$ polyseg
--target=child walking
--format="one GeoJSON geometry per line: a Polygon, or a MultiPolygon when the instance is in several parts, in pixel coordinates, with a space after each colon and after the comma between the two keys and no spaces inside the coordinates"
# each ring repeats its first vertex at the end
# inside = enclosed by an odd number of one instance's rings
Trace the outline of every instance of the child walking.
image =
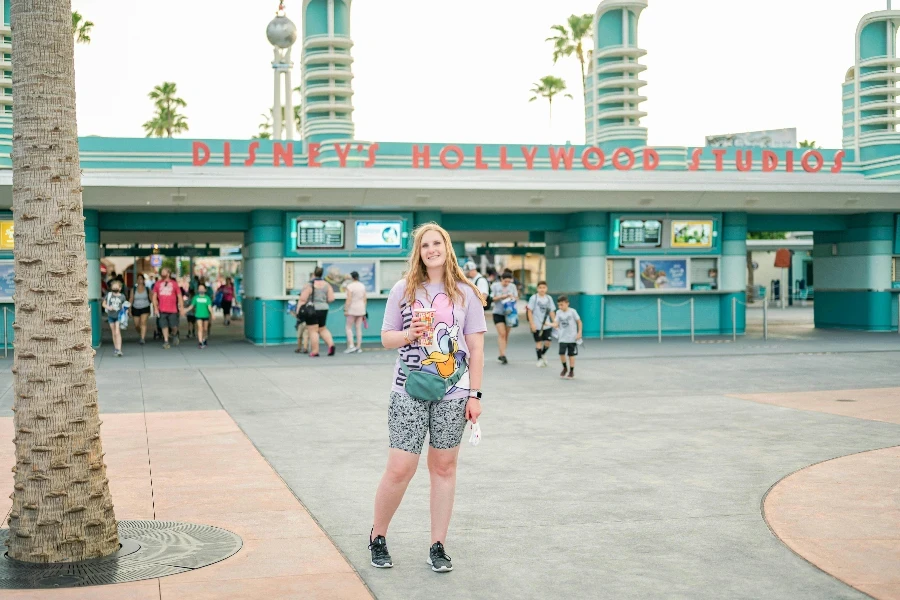
{"type": "Polygon", "coordinates": [[[556,308],[552,298],[547,294],[548,286],[544,280],[537,283],[537,293],[530,298],[527,307],[527,314],[535,343],[537,359],[537,367],[548,367],[547,361],[544,357],[551,347],[551,337],[556,308]]]}
{"type": "Polygon", "coordinates": [[[559,295],[558,300],[559,309],[556,313],[556,321],[553,326],[559,329],[559,354],[562,365],[560,377],[574,379],[574,369],[576,357],[578,353],[578,343],[582,338],[583,324],[577,311],[569,306],[569,298],[565,295],[559,295]],[[566,361],[568,355],[568,368],[566,361]]]}
{"type": "Polygon", "coordinates": [[[126,296],[122,292],[122,283],[117,279],[110,281],[109,291],[103,300],[102,304],[107,316],[107,320],[111,330],[114,347],[114,354],[117,358],[122,356],[122,336],[119,321],[120,312],[122,309],[126,300],[126,296]]]}
{"type": "Polygon", "coordinates": [[[208,341],[207,337],[208,331],[208,326],[211,314],[212,300],[206,292],[206,286],[201,282],[197,288],[197,293],[191,298],[189,306],[185,311],[186,313],[193,311],[196,318],[196,332],[199,349],[204,349],[208,347],[208,341]]]}

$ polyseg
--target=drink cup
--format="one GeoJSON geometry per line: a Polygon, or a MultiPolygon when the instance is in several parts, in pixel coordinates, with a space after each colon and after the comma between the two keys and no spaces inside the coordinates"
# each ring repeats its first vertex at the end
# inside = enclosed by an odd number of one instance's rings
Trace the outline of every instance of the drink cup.
{"type": "Polygon", "coordinates": [[[418,346],[429,346],[434,344],[434,323],[436,310],[432,308],[415,308],[412,313],[418,320],[426,325],[426,330],[418,340],[418,346]]]}

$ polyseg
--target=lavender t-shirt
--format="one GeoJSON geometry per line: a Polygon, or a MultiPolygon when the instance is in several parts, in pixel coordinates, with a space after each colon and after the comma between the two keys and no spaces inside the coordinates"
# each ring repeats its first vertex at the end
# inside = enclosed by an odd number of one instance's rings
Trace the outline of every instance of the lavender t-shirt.
{"type": "Polygon", "coordinates": [[[449,379],[459,367],[467,370],[460,381],[445,394],[445,399],[457,399],[467,397],[470,388],[468,368],[469,351],[465,341],[465,335],[485,332],[487,328],[482,304],[475,293],[468,285],[462,284],[458,286],[465,300],[464,305],[451,305],[443,284],[428,284],[417,292],[415,305],[411,308],[405,299],[406,285],[403,279],[393,286],[386,304],[382,331],[401,331],[410,326],[413,307],[436,308],[434,344],[428,347],[410,346],[400,347],[392,378],[392,391],[403,393],[406,378],[400,367],[400,360],[404,361],[410,370],[424,370],[449,379]]]}

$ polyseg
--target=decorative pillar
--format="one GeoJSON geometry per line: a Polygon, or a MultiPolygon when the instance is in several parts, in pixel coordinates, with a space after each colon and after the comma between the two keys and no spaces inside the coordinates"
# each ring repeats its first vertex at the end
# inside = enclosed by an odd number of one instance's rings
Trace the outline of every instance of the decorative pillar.
{"type": "Polygon", "coordinates": [[[244,237],[242,252],[244,259],[244,298],[243,302],[245,335],[252,343],[279,344],[285,342],[285,301],[281,299],[285,294],[283,287],[285,218],[283,212],[274,210],[259,210],[250,212],[250,226],[244,237]]]}
{"type": "Polygon", "coordinates": [[[732,334],[732,309],[736,308],[736,328],[738,334],[744,334],[746,325],[746,300],[747,272],[746,259],[747,217],[746,213],[725,213],[722,231],[722,254],[720,268],[720,288],[724,293],[720,295],[719,313],[720,329],[723,334],[732,334]]]}
{"type": "Polygon", "coordinates": [[[291,77],[291,72],[293,65],[291,58],[292,47],[298,36],[298,31],[294,23],[284,15],[284,4],[281,3],[275,17],[269,24],[266,31],[267,38],[272,45],[274,57],[272,63],[274,74],[273,103],[272,115],[273,119],[273,139],[278,140],[286,139],[291,141],[294,137],[293,92],[291,77]]]}
{"type": "Polygon", "coordinates": [[[833,328],[868,331],[891,331],[893,322],[891,267],[894,241],[895,215],[888,213],[872,213],[850,216],[847,220],[847,230],[815,233],[813,250],[815,281],[814,319],[816,328],[833,328]]]}
{"type": "Polygon", "coordinates": [[[607,212],[585,212],[568,215],[565,230],[559,232],[551,231],[546,232],[546,277],[550,291],[555,296],[564,293],[570,296],[570,303],[582,317],[585,337],[598,337],[600,324],[600,300],[606,289],[605,281],[609,217],[607,212]]]}
{"type": "Polygon", "coordinates": [[[103,324],[101,318],[101,294],[100,247],[99,210],[84,210],[85,224],[85,239],[87,263],[88,298],[89,308],[91,313],[92,343],[95,348],[100,345],[103,324]]]}

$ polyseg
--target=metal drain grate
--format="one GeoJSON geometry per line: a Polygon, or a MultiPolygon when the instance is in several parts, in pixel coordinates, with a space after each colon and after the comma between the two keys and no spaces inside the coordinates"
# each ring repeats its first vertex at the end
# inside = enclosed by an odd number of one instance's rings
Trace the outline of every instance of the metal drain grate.
{"type": "MultiPolygon", "coordinates": [[[[5,553],[0,559],[0,589],[36,589],[78,587],[120,583],[162,577],[185,572],[213,564],[234,555],[242,548],[242,541],[239,536],[226,530],[209,526],[175,522],[141,520],[137,521],[120,521],[117,527],[122,548],[111,556],[71,563],[33,564],[12,560],[5,553]]],[[[0,529],[0,543],[5,543],[9,533],[9,529],[0,529]]]]}

